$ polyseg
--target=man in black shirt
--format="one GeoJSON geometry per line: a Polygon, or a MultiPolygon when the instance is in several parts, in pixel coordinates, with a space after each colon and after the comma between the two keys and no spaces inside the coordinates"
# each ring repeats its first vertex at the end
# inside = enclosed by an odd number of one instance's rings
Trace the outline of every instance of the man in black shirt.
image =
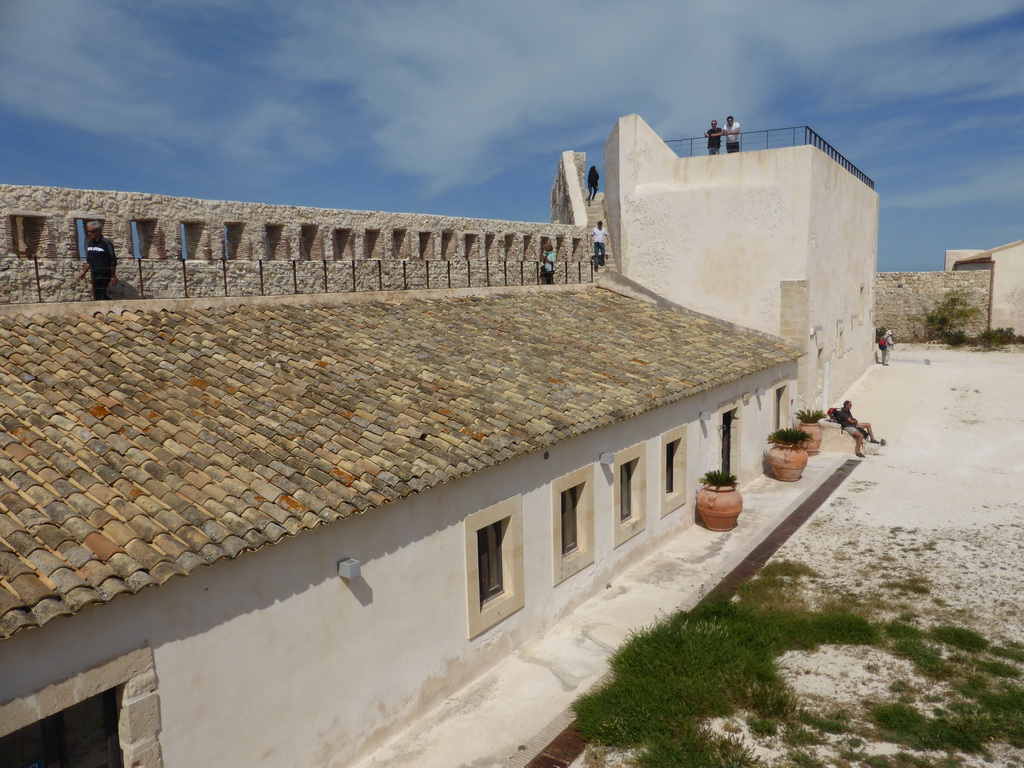
{"type": "Polygon", "coordinates": [[[723,129],[719,127],[716,120],[712,120],[710,130],[703,135],[708,138],[708,142],[707,147],[709,155],[715,155],[719,154],[721,143],[721,138],[723,134],[723,129]]]}
{"type": "Polygon", "coordinates": [[[866,422],[860,422],[852,416],[852,401],[845,401],[841,409],[836,409],[833,413],[833,417],[840,425],[843,430],[853,436],[856,442],[856,456],[863,458],[862,448],[864,437],[868,437],[871,444],[880,442],[874,436],[871,424],[866,422]]]}
{"type": "Polygon", "coordinates": [[[98,221],[90,221],[86,225],[88,240],[85,247],[87,263],[78,277],[79,280],[83,279],[87,272],[91,272],[93,285],[94,300],[108,300],[107,289],[109,285],[116,285],[117,281],[116,274],[117,260],[112,243],[102,236],[102,223],[98,221]]]}

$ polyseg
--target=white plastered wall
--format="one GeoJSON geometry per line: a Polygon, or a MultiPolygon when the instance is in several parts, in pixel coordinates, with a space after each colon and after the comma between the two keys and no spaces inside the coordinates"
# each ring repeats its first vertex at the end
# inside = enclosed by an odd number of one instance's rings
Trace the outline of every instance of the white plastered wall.
{"type": "Polygon", "coordinates": [[[739,408],[738,473],[743,483],[760,474],[772,407],[772,387],[794,380],[796,363],[772,368],[734,383],[463,478],[384,507],[178,579],[21,634],[3,642],[4,674],[0,679],[0,703],[30,695],[55,682],[72,679],[99,663],[143,647],[152,649],[159,701],[159,738],[165,767],[186,768],[197,765],[279,766],[284,765],[345,766],[561,618],[654,548],[658,541],[694,525],[693,497],[703,471],[718,467],[719,441],[714,422],[700,422],[699,413],[739,408]],[[525,607],[471,640],[468,633],[464,519],[474,512],[521,494],[525,607]],[[594,563],[556,585],[553,576],[551,481],[588,464],[594,466],[594,563]],[[599,453],[617,453],[641,443],[646,451],[645,529],[615,548],[612,492],[614,467],[598,464],[599,453]],[[686,424],[686,487],[680,507],[662,516],[662,433],[686,424]],[[362,577],[349,582],[337,577],[337,562],[347,556],[362,561],[362,577]]]}
{"type": "Polygon", "coordinates": [[[846,389],[873,360],[874,279],[877,262],[878,195],[818,149],[805,146],[680,159],[636,114],[619,119],[605,146],[608,224],[625,276],[683,306],[796,342],[809,352],[800,377],[798,404],[805,407],[828,406],[827,399],[846,389]],[[806,281],[803,322],[784,315],[783,282],[806,281]],[[827,367],[828,381],[821,381],[827,367]]]}

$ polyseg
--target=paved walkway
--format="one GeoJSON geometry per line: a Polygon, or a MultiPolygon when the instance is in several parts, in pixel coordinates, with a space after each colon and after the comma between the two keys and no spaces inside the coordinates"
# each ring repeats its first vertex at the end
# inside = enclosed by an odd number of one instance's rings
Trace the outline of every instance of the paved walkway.
{"type": "MultiPolygon", "coordinates": [[[[356,765],[360,768],[511,768],[527,765],[569,722],[568,705],[603,676],[609,655],[632,632],[673,611],[690,609],[850,457],[832,453],[812,458],[801,482],[786,485],[763,477],[744,489],[745,509],[738,529],[719,535],[695,526],[665,545],[574,613],[356,765]]],[[[861,463],[854,477],[869,473],[878,480],[878,503],[890,508],[894,499],[916,509],[955,511],[976,476],[984,483],[996,476],[1014,476],[999,498],[1021,498],[1024,473],[1024,434],[1018,417],[992,431],[996,442],[990,447],[975,447],[974,436],[963,443],[966,432],[982,418],[996,419],[1024,384],[1024,354],[972,353],[899,345],[889,367],[873,366],[845,395],[854,402],[854,415],[873,424],[876,435],[887,438],[888,448],[861,463]],[[904,491],[896,490],[907,465],[934,467],[935,478],[904,491]],[[965,475],[955,467],[964,457],[948,447],[959,442],[972,453],[967,456],[985,475],[965,475]]]]}

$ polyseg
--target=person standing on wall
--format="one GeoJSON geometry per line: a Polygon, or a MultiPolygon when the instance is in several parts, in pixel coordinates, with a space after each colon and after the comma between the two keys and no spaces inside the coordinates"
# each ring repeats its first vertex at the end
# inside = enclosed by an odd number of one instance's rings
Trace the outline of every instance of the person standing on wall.
{"type": "Polygon", "coordinates": [[[739,123],[734,121],[733,115],[727,116],[727,122],[724,131],[726,138],[727,153],[740,152],[740,135],[741,129],[739,123]]]}
{"type": "Polygon", "coordinates": [[[588,175],[587,182],[589,193],[588,202],[592,202],[598,192],[598,184],[600,176],[595,166],[591,166],[588,175]]]}
{"type": "Polygon", "coordinates": [[[556,260],[556,255],[553,246],[549,243],[545,249],[542,259],[541,268],[541,276],[544,284],[550,285],[553,284],[553,279],[556,260]]]}
{"type": "Polygon", "coordinates": [[[102,235],[102,222],[93,220],[86,224],[86,231],[88,239],[85,249],[87,262],[77,279],[82,280],[87,272],[91,272],[93,287],[94,300],[105,300],[109,299],[107,292],[108,286],[117,284],[116,272],[117,258],[112,243],[102,235]]]}
{"type": "Polygon", "coordinates": [[[712,120],[710,129],[703,134],[708,140],[707,147],[709,155],[716,155],[720,153],[721,139],[724,130],[718,126],[717,120],[712,120]]]}
{"type": "Polygon", "coordinates": [[[602,221],[598,221],[596,226],[590,233],[590,237],[593,244],[594,253],[593,260],[594,269],[597,270],[605,264],[606,246],[606,242],[608,235],[608,230],[604,229],[602,221]]]}
{"type": "Polygon", "coordinates": [[[878,341],[878,346],[881,353],[881,365],[888,366],[891,351],[895,343],[890,329],[886,329],[884,333],[878,341]]]}

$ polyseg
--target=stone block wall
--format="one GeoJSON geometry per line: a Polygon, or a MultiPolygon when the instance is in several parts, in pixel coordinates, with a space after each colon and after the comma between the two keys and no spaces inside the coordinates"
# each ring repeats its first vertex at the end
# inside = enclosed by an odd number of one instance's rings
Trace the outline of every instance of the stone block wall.
{"type": "Polygon", "coordinates": [[[988,328],[990,298],[991,294],[991,272],[984,271],[940,272],[904,272],[878,273],[875,278],[875,311],[874,326],[891,328],[897,341],[924,340],[924,327],[921,316],[951,291],[961,291],[980,311],[975,322],[965,330],[970,334],[976,334],[988,328]]]}
{"type": "Polygon", "coordinates": [[[551,194],[551,222],[569,225],[578,224],[585,227],[588,223],[584,201],[586,194],[586,153],[567,151],[561,155],[551,194]]]}
{"type": "Polygon", "coordinates": [[[26,186],[0,185],[0,303],[76,301],[91,299],[91,281],[75,279],[81,269],[80,252],[85,222],[95,219],[104,222],[104,233],[117,250],[119,285],[110,292],[118,298],[179,298],[538,284],[539,255],[550,244],[555,248],[560,269],[555,282],[592,282],[584,226],[516,222],[411,214],[353,211],[180,198],[145,194],[26,186]]]}

